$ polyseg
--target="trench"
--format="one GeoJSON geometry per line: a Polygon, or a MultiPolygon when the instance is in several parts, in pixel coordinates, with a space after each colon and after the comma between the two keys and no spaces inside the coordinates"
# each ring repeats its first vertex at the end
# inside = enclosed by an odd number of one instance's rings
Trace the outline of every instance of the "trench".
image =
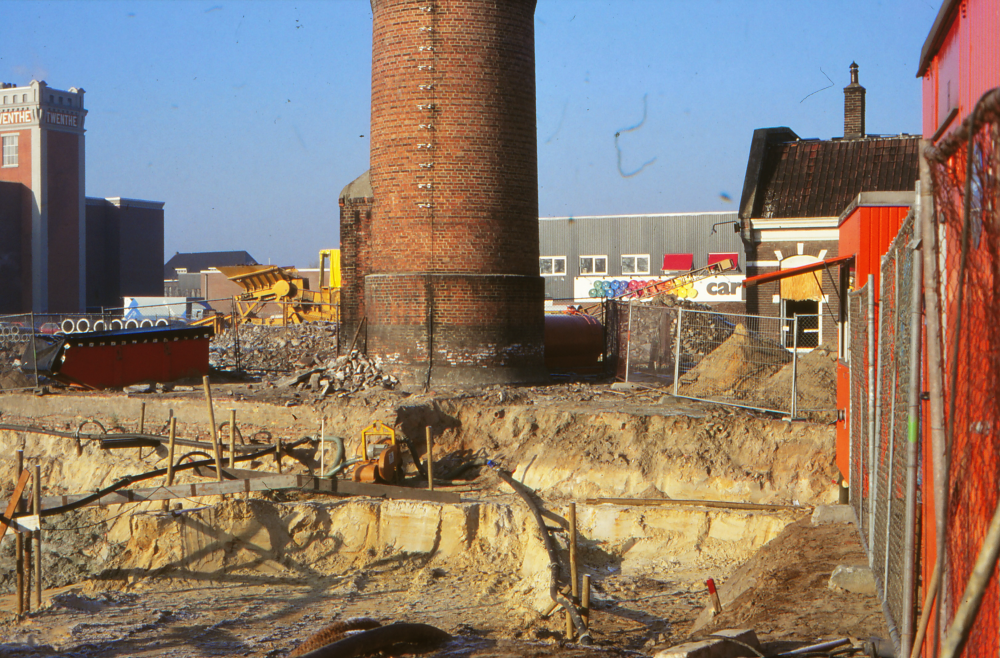
{"type": "MultiPolygon", "coordinates": [[[[337,405],[281,407],[220,393],[217,406],[236,409],[245,436],[262,427],[291,439],[317,433],[320,418],[347,441],[349,455],[362,427],[380,418],[421,446],[425,426],[434,428],[436,472],[443,473],[475,457],[495,460],[536,491],[549,510],[565,519],[570,501],[577,503],[580,569],[597,583],[623,578],[670,584],[679,591],[698,590],[706,577],[723,578],[816,504],[831,502],[836,493],[830,482],[832,435],[828,427],[796,425],[694,403],[650,400],[622,404],[622,400],[500,391],[447,398],[389,397],[337,405]],[[786,507],[743,509],[672,504],[671,498],[760,503],[786,507]],[[615,504],[600,498],[654,498],[658,504],[615,504]]],[[[548,556],[526,507],[486,468],[472,468],[466,481],[451,483],[463,491],[461,504],[264,493],[173,501],[188,510],[164,513],[162,503],[84,509],[43,522],[45,587],[84,586],[85,592],[129,591],[139,586],[179,586],[184,583],[237,582],[270,587],[312,587],[342,595],[361,596],[387,565],[406,571],[410,604],[433,591],[445,597],[435,573],[476,574],[459,594],[465,604],[505,609],[512,619],[531,620],[549,606],[548,556]]],[[[41,464],[45,494],[87,492],[120,478],[164,466],[155,452],[133,449],[106,451],[87,443],[78,456],[74,440],[5,431],[0,432],[3,487],[13,482],[12,452],[23,448],[27,464],[41,464]]],[[[118,395],[93,396],[0,396],[3,423],[26,419],[43,426],[70,428],[89,418],[134,431],[139,400],[118,395]]],[[[169,414],[178,418],[181,435],[206,439],[207,411],[196,393],[144,398],[146,430],[157,432],[169,414]]],[[[0,595],[13,592],[13,541],[8,537],[0,547],[0,595]]],[[[316,451],[304,450],[288,461],[293,472],[314,473],[319,469],[316,451]]],[[[557,532],[561,560],[568,565],[568,534],[557,532]]],[[[251,467],[273,470],[266,457],[251,467]]],[[[185,472],[177,483],[197,480],[185,472]]],[[[605,595],[597,585],[595,602],[605,595]]]]}

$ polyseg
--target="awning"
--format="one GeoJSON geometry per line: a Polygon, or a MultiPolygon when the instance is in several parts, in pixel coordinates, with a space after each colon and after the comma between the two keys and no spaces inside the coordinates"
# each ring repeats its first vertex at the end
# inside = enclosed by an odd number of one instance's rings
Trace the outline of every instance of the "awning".
{"type": "Polygon", "coordinates": [[[778,280],[788,277],[828,268],[834,265],[842,265],[854,259],[855,255],[848,255],[827,259],[803,266],[776,271],[758,275],[753,277],[746,278],[743,283],[743,288],[778,280]]]}

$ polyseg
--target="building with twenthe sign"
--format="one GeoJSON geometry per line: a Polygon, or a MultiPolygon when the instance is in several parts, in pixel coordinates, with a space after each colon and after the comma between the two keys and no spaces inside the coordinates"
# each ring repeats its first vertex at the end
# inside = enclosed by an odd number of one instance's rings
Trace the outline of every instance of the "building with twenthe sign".
{"type": "Polygon", "coordinates": [[[89,200],[85,198],[85,126],[84,89],[73,87],[65,91],[50,87],[43,81],[32,80],[27,86],[0,83],[0,142],[3,148],[0,163],[0,313],[36,312],[71,313],[106,303],[107,281],[121,282],[124,295],[162,295],[162,279],[158,269],[163,247],[163,203],[125,199],[89,200]],[[145,276],[144,267],[152,268],[153,276],[145,276]],[[136,267],[123,267],[122,262],[133,262],[136,267]],[[131,286],[138,286],[143,290],[126,290],[131,286]]]}

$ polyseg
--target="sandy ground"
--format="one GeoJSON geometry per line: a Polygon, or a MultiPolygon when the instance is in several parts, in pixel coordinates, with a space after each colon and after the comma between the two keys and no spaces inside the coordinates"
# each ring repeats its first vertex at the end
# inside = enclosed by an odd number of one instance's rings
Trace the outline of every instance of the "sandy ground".
{"type": "MultiPolygon", "coordinates": [[[[562,613],[543,618],[538,609],[547,596],[547,571],[540,539],[522,502],[485,467],[467,470],[469,480],[450,484],[463,498],[462,506],[410,507],[406,504],[266,494],[231,500],[180,500],[187,514],[164,514],[159,506],[83,510],[52,521],[46,534],[47,590],[42,608],[19,622],[13,614],[12,541],[4,541],[0,556],[0,656],[283,656],[326,623],[354,616],[432,624],[452,634],[453,640],[426,650],[438,656],[647,655],[692,636],[695,621],[707,603],[704,578],[714,577],[724,598],[728,580],[756,583],[702,633],[725,627],[750,627],[771,643],[810,643],[823,638],[887,635],[875,598],[830,591],[825,584],[835,565],[865,562],[852,525],[810,526],[810,506],[835,502],[832,425],[795,422],[666,396],[660,391],[615,392],[609,386],[580,383],[547,387],[407,393],[379,390],[345,399],[316,400],[298,391],[238,383],[217,387],[219,408],[236,407],[245,436],[264,430],[292,439],[316,434],[321,418],[351,446],[363,426],[380,417],[420,446],[426,424],[435,428],[437,472],[443,473],[475,456],[492,458],[537,492],[547,508],[565,517],[567,502],[576,500],[581,526],[581,571],[593,577],[591,627],[595,648],[567,644],[562,613]],[[698,508],[614,506],[593,501],[602,497],[711,500],[782,505],[777,511],[741,511],[698,508]],[[211,529],[193,557],[188,529],[196,522],[211,529]]],[[[146,401],[146,423],[159,432],[169,412],[179,418],[184,437],[206,438],[207,414],[198,390],[144,396],[62,394],[50,396],[6,395],[0,398],[0,422],[76,428],[87,417],[134,430],[137,405],[146,401]]],[[[139,458],[136,450],[106,452],[87,444],[78,458],[73,441],[0,431],[3,455],[22,445],[30,462],[40,461],[47,493],[77,493],[162,465],[151,452],[139,458]]],[[[318,471],[316,450],[304,449],[289,462],[296,473],[318,471]]],[[[8,456],[0,465],[0,478],[9,484],[14,468],[8,456]]],[[[558,533],[563,560],[567,553],[565,533],[558,533]]],[[[253,468],[273,469],[267,457],[253,468]]]]}

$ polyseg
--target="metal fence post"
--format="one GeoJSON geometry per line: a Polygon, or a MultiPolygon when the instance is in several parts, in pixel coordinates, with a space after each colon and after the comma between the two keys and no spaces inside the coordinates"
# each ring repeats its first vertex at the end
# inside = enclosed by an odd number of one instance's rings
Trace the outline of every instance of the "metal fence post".
{"type": "Polygon", "coordinates": [[[677,326],[674,355],[674,372],[673,395],[677,396],[679,392],[679,376],[681,352],[681,337],[683,312],[683,308],[678,307],[677,312],[677,326]]]}
{"type": "Polygon", "coordinates": [[[624,381],[629,383],[630,357],[631,329],[632,329],[632,302],[630,299],[628,305],[628,317],[626,339],[626,343],[625,376],[624,381]]]}
{"type": "Polygon", "coordinates": [[[792,327],[793,331],[792,368],[791,394],[790,411],[790,416],[789,420],[795,420],[797,409],[797,360],[798,338],[798,332],[799,316],[794,314],[792,327]]]}
{"type": "Polygon", "coordinates": [[[869,514],[868,541],[869,547],[868,552],[870,565],[874,547],[874,535],[875,475],[875,444],[876,416],[875,412],[876,376],[876,348],[878,331],[876,331],[874,307],[875,303],[874,275],[869,273],[868,278],[869,293],[868,298],[868,322],[869,326],[868,339],[868,393],[869,403],[868,407],[869,417],[868,421],[869,429],[868,437],[869,449],[868,474],[869,514]]]}

